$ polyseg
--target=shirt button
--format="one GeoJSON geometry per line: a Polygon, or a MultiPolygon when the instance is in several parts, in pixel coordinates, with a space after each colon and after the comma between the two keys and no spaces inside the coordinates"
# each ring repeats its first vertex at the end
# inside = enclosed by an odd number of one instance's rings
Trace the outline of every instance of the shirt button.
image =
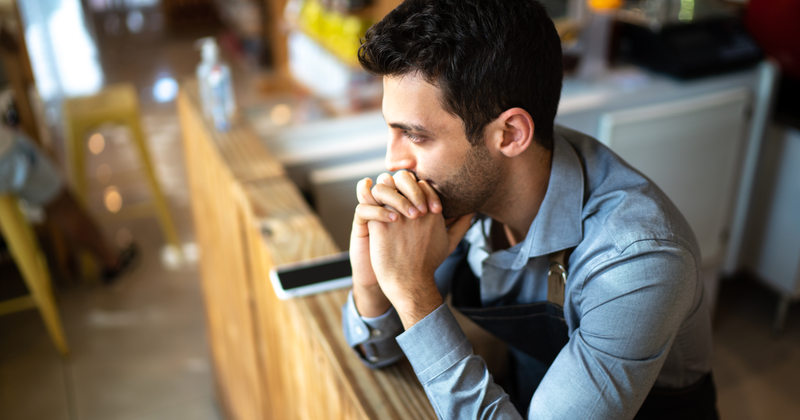
{"type": "Polygon", "coordinates": [[[371,332],[373,336],[377,337],[382,335],[382,331],[378,329],[375,329],[371,332]]]}
{"type": "Polygon", "coordinates": [[[380,360],[379,357],[375,356],[371,356],[367,359],[371,362],[374,363],[376,363],[380,360]]]}

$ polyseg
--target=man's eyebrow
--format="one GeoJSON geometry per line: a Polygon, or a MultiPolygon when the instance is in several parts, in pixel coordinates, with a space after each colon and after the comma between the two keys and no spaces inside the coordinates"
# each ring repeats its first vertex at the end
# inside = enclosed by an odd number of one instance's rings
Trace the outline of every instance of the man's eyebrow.
{"type": "Polygon", "coordinates": [[[407,131],[424,134],[430,134],[430,131],[422,126],[413,124],[395,123],[387,123],[390,127],[407,131]]]}

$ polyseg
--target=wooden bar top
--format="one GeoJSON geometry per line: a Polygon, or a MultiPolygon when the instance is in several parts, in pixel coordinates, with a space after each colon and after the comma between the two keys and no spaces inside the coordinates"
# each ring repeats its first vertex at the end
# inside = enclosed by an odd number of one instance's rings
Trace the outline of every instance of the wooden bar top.
{"type": "Polygon", "coordinates": [[[183,82],[178,100],[197,239],[201,251],[200,265],[218,397],[227,419],[432,419],[437,417],[407,360],[380,370],[366,368],[345,341],[341,326],[341,309],[349,291],[341,290],[285,301],[278,300],[269,281],[268,272],[274,265],[332,254],[339,250],[294,185],[285,176],[284,170],[246,123],[239,120],[227,133],[218,132],[202,115],[195,81],[183,82]]]}

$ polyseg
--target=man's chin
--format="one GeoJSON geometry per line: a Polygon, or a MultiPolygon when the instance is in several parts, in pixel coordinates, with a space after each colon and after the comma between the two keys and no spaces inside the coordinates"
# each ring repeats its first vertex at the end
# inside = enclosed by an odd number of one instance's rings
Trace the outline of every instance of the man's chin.
{"type": "Polygon", "coordinates": [[[461,202],[451,199],[449,194],[443,193],[439,188],[435,181],[426,178],[426,182],[434,189],[441,203],[443,211],[442,212],[443,217],[447,220],[453,219],[454,220],[462,216],[476,212],[473,210],[471,211],[464,206],[461,202]]]}
{"type": "Polygon", "coordinates": [[[445,220],[454,220],[460,217],[469,214],[474,212],[472,211],[467,211],[463,209],[458,209],[451,207],[446,206],[443,202],[443,209],[442,214],[445,220]]]}

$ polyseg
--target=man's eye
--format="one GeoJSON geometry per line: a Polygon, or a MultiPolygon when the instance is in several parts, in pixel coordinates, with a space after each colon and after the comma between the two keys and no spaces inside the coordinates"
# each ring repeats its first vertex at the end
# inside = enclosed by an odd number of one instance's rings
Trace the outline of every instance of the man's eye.
{"type": "Polygon", "coordinates": [[[404,131],[404,135],[411,140],[415,142],[418,142],[422,140],[422,139],[414,135],[407,131],[404,131]]]}

